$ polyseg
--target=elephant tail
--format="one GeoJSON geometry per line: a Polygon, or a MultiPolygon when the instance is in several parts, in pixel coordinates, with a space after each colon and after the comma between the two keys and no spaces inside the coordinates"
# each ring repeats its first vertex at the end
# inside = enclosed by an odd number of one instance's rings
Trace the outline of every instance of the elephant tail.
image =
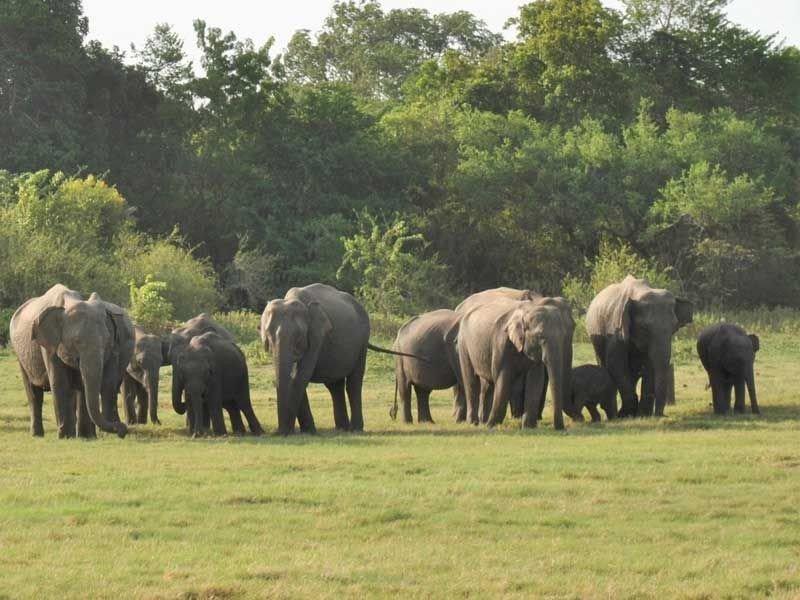
{"type": "Polygon", "coordinates": [[[426,362],[431,362],[428,358],[422,356],[406,353],[400,352],[379,347],[374,345],[370,343],[367,343],[367,348],[374,351],[387,354],[412,358],[426,362]]]}
{"type": "Polygon", "coordinates": [[[394,401],[393,407],[389,411],[390,416],[393,421],[395,420],[398,412],[398,381],[396,376],[395,380],[394,401]]]}

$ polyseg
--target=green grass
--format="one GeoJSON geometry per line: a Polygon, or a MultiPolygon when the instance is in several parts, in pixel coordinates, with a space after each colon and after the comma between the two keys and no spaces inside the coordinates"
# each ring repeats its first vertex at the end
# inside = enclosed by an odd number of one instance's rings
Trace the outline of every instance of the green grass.
{"type": "MultiPolygon", "coordinates": [[[[321,435],[190,440],[184,435],[181,419],[169,408],[169,369],[165,369],[160,410],[164,426],[138,426],[125,441],[106,435],[95,441],[60,441],[55,437],[51,398],[46,397],[46,438],[30,438],[28,410],[13,355],[0,354],[0,597],[215,598],[253,597],[476,596],[583,598],[797,598],[800,594],[800,350],[795,336],[777,330],[763,333],[757,368],[763,417],[712,417],[703,373],[686,337],[676,342],[678,406],[668,408],[668,418],[598,424],[569,424],[567,433],[555,433],[548,421],[535,432],[521,432],[510,422],[496,432],[450,423],[450,392],[433,394],[434,426],[404,425],[387,417],[393,394],[392,358],[371,354],[365,392],[365,435],[333,434],[331,406],[323,387],[311,386],[312,406],[321,435]]],[[[276,417],[271,367],[254,363],[251,380],[256,410],[265,427],[275,428],[276,417]]],[[[592,360],[588,344],[576,346],[576,364],[592,360]]]]}

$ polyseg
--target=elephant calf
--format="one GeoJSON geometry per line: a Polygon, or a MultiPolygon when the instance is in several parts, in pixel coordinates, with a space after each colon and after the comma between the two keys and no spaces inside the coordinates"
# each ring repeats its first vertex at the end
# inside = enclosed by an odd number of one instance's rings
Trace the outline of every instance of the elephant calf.
{"type": "Polygon", "coordinates": [[[754,377],[754,362],[756,353],[760,347],[759,339],[755,334],[748,335],[745,330],[734,324],[720,323],[706,328],[699,333],[697,344],[697,349],[701,362],[708,373],[710,386],[712,390],[712,400],[715,414],[727,414],[730,410],[732,388],[735,388],[735,397],[734,412],[744,413],[744,390],[746,384],[753,414],[759,414],[754,377]]]}
{"type": "Polygon", "coordinates": [[[147,422],[148,413],[153,424],[160,424],[157,413],[160,367],[169,364],[169,347],[168,342],[154,335],[147,334],[141,327],[134,326],[134,351],[123,380],[123,393],[126,418],[128,424],[143,424],[147,422]]]}
{"type": "Polygon", "coordinates": [[[617,390],[615,382],[605,368],[590,364],[586,364],[573,368],[572,373],[572,387],[571,394],[573,407],[579,411],[585,407],[590,414],[593,422],[598,422],[602,419],[597,409],[598,405],[602,408],[609,420],[617,418],[617,390]]]}
{"type": "Polygon", "coordinates": [[[188,344],[177,352],[173,366],[172,404],[174,409],[179,415],[188,412],[189,429],[193,436],[203,435],[210,421],[214,435],[226,435],[227,431],[223,417],[222,408],[228,412],[233,430],[237,434],[246,433],[241,417],[242,411],[253,434],[262,434],[263,430],[253,410],[250,397],[248,369],[244,355],[234,343],[213,332],[209,332],[192,338],[188,344]],[[186,404],[181,398],[186,391],[186,404]]]}
{"type": "Polygon", "coordinates": [[[417,398],[418,422],[433,422],[429,402],[431,391],[455,387],[455,404],[456,410],[465,403],[463,399],[463,388],[459,384],[459,365],[455,340],[461,315],[451,310],[443,309],[418,315],[404,324],[399,330],[393,347],[395,351],[426,357],[426,361],[399,355],[395,357],[395,374],[396,378],[395,401],[391,414],[392,418],[396,418],[398,393],[402,401],[404,422],[412,423],[411,402],[411,390],[413,386],[417,398]]]}

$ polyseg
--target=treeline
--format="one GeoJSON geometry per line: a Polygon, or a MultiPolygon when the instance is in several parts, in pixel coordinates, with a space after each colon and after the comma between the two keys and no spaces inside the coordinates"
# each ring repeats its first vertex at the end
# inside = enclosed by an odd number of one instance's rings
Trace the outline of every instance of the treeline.
{"type": "MultiPolygon", "coordinates": [[[[578,302],[608,257],[623,254],[703,305],[800,305],[800,50],[726,21],[726,0],[625,0],[622,13],[606,8],[597,0],[538,0],[525,5],[513,16],[518,38],[508,42],[467,12],[434,15],[419,9],[383,10],[378,2],[336,2],[319,31],[297,31],[283,54],[195,21],[196,42],[202,54],[201,65],[189,65],[183,42],[166,24],[157,28],[143,47],[124,53],[86,40],[87,24],[79,0],[19,0],[0,4],[0,165],[0,196],[3,200],[1,303],[18,303],[42,275],[24,275],[25,269],[45,268],[23,260],[12,277],[5,264],[38,235],[48,236],[40,254],[68,251],[117,256],[114,274],[142,284],[148,274],[162,281],[170,274],[171,252],[201,260],[188,270],[216,278],[223,306],[258,308],[293,285],[322,281],[356,291],[373,309],[406,314],[482,288],[511,285],[569,294],[578,302]],[[20,216],[26,189],[37,189],[37,199],[59,196],[60,172],[75,185],[97,188],[89,172],[113,186],[127,201],[112,237],[102,226],[97,243],[82,243],[80,222],[75,232],[49,217],[34,226],[20,216]],[[155,248],[165,254],[149,270],[129,266],[155,248]]],[[[74,260],[63,255],[49,272],[58,273],[74,260]]],[[[102,268],[73,277],[102,278],[102,268]]]]}

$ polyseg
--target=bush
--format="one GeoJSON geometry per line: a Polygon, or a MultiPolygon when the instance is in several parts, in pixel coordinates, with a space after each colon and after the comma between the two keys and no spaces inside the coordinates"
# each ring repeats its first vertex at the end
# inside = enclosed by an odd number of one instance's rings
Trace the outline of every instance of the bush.
{"type": "Polygon", "coordinates": [[[214,312],[219,305],[220,299],[217,289],[216,275],[208,262],[196,258],[190,249],[186,248],[182,239],[173,234],[170,238],[147,241],[141,236],[133,235],[127,241],[126,247],[121,249],[124,275],[137,286],[143,284],[148,276],[165,283],[164,298],[173,306],[175,319],[182,321],[188,319],[202,312],[214,312]]]}
{"type": "Polygon", "coordinates": [[[171,303],[164,298],[168,287],[165,282],[153,280],[152,276],[147,275],[143,284],[139,288],[132,282],[130,286],[130,296],[129,311],[132,318],[136,323],[149,332],[158,333],[166,332],[171,326],[174,309],[171,303]]]}
{"type": "Polygon", "coordinates": [[[569,275],[565,278],[562,293],[578,309],[587,309],[595,295],[609,285],[619,282],[629,274],[647,280],[653,287],[669,289],[674,292],[679,292],[679,285],[672,277],[671,269],[661,268],[658,264],[639,255],[626,243],[602,239],[597,256],[593,261],[586,260],[588,274],[587,279],[569,275]]]}
{"type": "Polygon", "coordinates": [[[439,263],[435,255],[427,256],[428,244],[421,234],[412,232],[406,221],[396,216],[384,229],[370,213],[365,211],[359,215],[360,232],[349,238],[344,239],[345,253],[337,277],[340,281],[351,283],[356,294],[362,300],[369,311],[385,315],[409,315],[444,306],[449,306],[454,303],[450,290],[450,283],[447,268],[439,263]]]}

